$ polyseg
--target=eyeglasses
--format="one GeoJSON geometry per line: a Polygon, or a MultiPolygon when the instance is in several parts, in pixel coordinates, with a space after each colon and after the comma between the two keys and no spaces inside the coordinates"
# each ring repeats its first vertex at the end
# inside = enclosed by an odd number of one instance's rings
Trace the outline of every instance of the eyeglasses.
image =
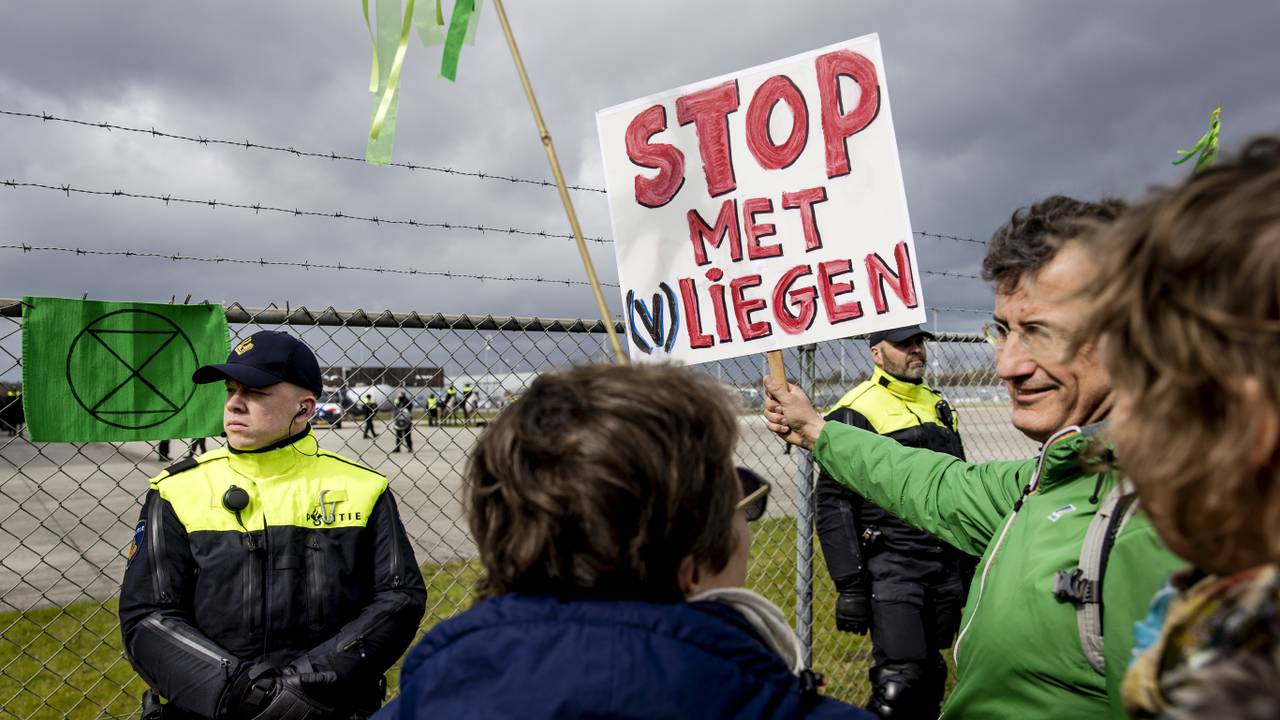
{"type": "Polygon", "coordinates": [[[1001,322],[985,323],[982,329],[985,339],[998,350],[1002,350],[1010,337],[1016,335],[1020,344],[1033,358],[1047,360],[1061,360],[1066,346],[1066,335],[1050,326],[1036,324],[1013,330],[1001,322]]]}
{"type": "Polygon", "coordinates": [[[736,467],[736,473],[742,488],[743,497],[737,504],[736,509],[744,511],[748,521],[756,521],[764,515],[767,505],[767,497],[771,486],[769,482],[753,471],[744,467],[736,467]]]}

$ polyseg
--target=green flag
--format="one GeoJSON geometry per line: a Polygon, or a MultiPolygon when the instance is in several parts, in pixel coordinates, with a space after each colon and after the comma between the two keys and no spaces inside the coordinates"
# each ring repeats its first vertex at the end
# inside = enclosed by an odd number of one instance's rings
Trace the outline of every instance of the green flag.
{"type": "Polygon", "coordinates": [[[87,301],[42,297],[25,297],[22,334],[23,402],[31,440],[39,442],[106,442],[207,437],[220,433],[223,390],[218,384],[196,385],[190,380],[195,369],[204,364],[224,362],[228,353],[228,335],[224,309],[218,305],[180,305],[87,301]]]}

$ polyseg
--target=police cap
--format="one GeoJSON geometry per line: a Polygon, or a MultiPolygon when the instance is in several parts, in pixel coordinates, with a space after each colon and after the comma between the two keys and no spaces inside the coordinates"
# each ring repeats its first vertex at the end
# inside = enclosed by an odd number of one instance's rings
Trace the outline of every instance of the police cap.
{"type": "Polygon", "coordinates": [[[226,363],[206,365],[197,369],[192,376],[193,382],[200,384],[232,379],[248,387],[260,388],[287,381],[311,391],[318,397],[322,392],[321,374],[316,357],[308,346],[290,334],[273,331],[259,331],[237,344],[228,357],[226,363]]]}
{"type": "Polygon", "coordinates": [[[917,335],[923,335],[925,339],[930,340],[935,339],[933,335],[918,325],[911,325],[898,328],[871,333],[867,338],[868,344],[874,346],[885,340],[896,343],[905,341],[917,335]]]}

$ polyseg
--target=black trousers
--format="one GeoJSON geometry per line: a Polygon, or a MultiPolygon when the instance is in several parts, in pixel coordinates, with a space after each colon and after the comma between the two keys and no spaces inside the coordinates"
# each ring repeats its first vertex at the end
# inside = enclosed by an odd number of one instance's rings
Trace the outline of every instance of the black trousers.
{"type": "Polygon", "coordinates": [[[408,451],[412,452],[413,448],[413,442],[410,428],[405,430],[395,429],[395,450],[398,451],[403,443],[408,451]]]}
{"type": "Polygon", "coordinates": [[[871,637],[874,664],[869,674],[875,692],[886,693],[889,683],[897,683],[902,689],[900,698],[889,704],[897,710],[892,716],[934,716],[938,711],[945,689],[947,667],[940,651],[951,646],[959,626],[969,578],[968,563],[952,554],[938,560],[923,560],[918,555],[904,556],[889,549],[867,556],[867,568],[871,577],[871,637]]]}
{"type": "Polygon", "coordinates": [[[872,578],[872,626],[873,656],[877,664],[918,661],[940,657],[940,651],[950,647],[960,624],[960,617],[967,589],[964,574],[956,562],[924,563],[917,557],[904,557],[886,549],[870,556],[866,562],[872,578]]]}

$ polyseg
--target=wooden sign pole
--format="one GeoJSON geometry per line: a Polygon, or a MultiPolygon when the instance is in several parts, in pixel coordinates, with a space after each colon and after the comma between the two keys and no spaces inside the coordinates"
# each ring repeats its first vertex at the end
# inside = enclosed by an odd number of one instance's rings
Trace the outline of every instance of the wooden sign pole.
{"type": "Polygon", "coordinates": [[[781,383],[785,386],[787,382],[782,353],[779,349],[766,353],[767,362],[769,370],[770,377],[781,383]]]}
{"type": "Polygon", "coordinates": [[[617,364],[627,364],[627,358],[623,351],[615,329],[615,322],[610,318],[602,290],[584,240],[552,140],[543,118],[506,15],[502,0],[494,0],[493,4],[503,30],[544,147],[585,271],[589,283],[593,291],[600,315],[612,346],[617,364]]]}

